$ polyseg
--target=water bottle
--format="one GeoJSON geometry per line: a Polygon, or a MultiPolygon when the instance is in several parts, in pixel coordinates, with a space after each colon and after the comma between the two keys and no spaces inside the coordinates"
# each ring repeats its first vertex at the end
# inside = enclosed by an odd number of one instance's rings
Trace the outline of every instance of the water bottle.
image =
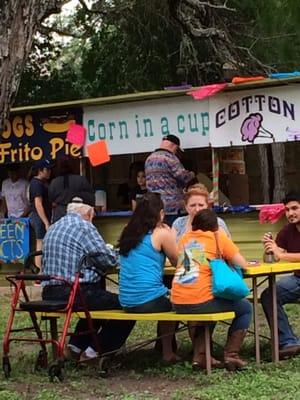
{"type": "MultiPolygon", "coordinates": [[[[263,259],[264,263],[274,263],[275,261],[275,259],[273,251],[265,251],[263,255],[263,259]]],[[[270,232],[268,232],[267,235],[269,239],[273,239],[272,233],[270,232]]]]}

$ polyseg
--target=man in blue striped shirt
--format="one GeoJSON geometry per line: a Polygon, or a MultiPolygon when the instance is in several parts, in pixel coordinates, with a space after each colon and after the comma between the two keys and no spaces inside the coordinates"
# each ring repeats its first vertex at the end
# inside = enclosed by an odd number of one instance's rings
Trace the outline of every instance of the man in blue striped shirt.
{"type": "MultiPolygon", "coordinates": [[[[104,272],[109,268],[117,264],[117,254],[107,246],[92,222],[94,215],[94,210],[92,206],[82,203],[81,198],[75,198],[67,205],[67,215],[60,219],[49,228],[43,241],[43,273],[61,277],[70,282],[74,281],[74,277],[80,261],[83,256],[93,253],[99,254],[94,259],[95,264],[104,272]]],[[[84,294],[89,310],[121,309],[117,294],[111,293],[103,289],[100,276],[93,271],[86,268],[80,281],[81,289],[84,294]]],[[[100,348],[104,353],[120,348],[126,340],[134,325],[133,321],[102,321],[94,320],[95,331],[101,331],[98,335],[100,348]]],[[[98,356],[92,345],[92,339],[89,334],[79,336],[72,336],[68,345],[70,350],[83,360],[89,359],[98,356]]],[[[52,280],[43,283],[43,289],[42,296],[44,300],[68,301],[70,288],[59,281],[52,280]]],[[[75,330],[75,334],[88,330],[87,321],[80,318],[75,330]]]]}
{"type": "Polygon", "coordinates": [[[183,197],[183,189],[195,176],[194,172],[186,170],[180,161],[176,154],[180,148],[180,141],[178,137],[174,135],[168,135],[163,138],[159,149],[157,149],[149,155],[145,162],[145,169],[147,189],[151,192],[159,192],[164,203],[165,221],[170,227],[175,219],[180,216],[180,214],[185,213],[183,197]]]}

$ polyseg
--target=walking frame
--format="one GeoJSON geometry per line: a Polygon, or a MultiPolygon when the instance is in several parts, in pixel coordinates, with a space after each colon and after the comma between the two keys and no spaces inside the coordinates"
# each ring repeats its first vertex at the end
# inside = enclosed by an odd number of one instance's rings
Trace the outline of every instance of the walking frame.
{"type": "Polygon", "coordinates": [[[88,256],[82,257],[77,267],[75,277],[72,283],[61,277],[34,273],[28,274],[27,271],[36,272],[36,267],[33,261],[35,256],[42,255],[41,251],[30,253],[25,261],[24,266],[22,271],[14,275],[9,275],[6,278],[13,288],[9,317],[7,323],[4,335],[3,344],[3,369],[5,377],[9,377],[11,372],[10,355],[10,346],[12,342],[39,343],[41,349],[35,363],[35,369],[43,368],[47,368],[50,380],[52,381],[56,378],[61,381],[64,379],[64,349],[66,342],[67,336],[73,335],[69,331],[72,314],[74,310],[83,312],[88,324],[88,330],[80,334],[91,334],[96,351],[100,352],[97,336],[93,326],[93,322],[80,286],[80,279],[83,275],[83,270],[88,256]],[[38,280],[42,282],[47,282],[54,279],[64,285],[70,287],[70,293],[67,301],[59,301],[31,300],[28,291],[27,282],[38,280]],[[57,326],[57,318],[50,319],[50,336],[41,327],[44,318],[39,316],[43,313],[54,312],[64,318],[61,332],[58,333],[57,326]],[[26,312],[29,314],[32,326],[21,328],[14,328],[15,317],[18,312],[26,312]],[[52,344],[53,360],[48,368],[48,360],[47,344],[52,344]],[[32,334],[22,336],[25,333],[32,334]]]}

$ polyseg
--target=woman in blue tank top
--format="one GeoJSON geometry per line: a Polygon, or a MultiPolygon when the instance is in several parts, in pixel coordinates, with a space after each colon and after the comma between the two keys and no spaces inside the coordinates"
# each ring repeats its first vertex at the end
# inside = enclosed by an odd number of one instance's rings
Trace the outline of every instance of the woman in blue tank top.
{"type": "MultiPolygon", "coordinates": [[[[129,222],[123,231],[119,240],[120,264],[121,264],[119,280],[119,299],[121,304],[125,311],[135,313],[150,313],[170,311],[172,307],[168,297],[169,293],[168,289],[163,283],[163,277],[165,261],[165,257],[168,257],[172,265],[176,266],[177,260],[177,247],[175,237],[170,228],[163,223],[164,215],[163,207],[164,206],[159,194],[148,192],[139,201],[135,210],[129,222]]],[[[159,322],[159,329],[162,335],[163,359],[167,362],[176,362],[178,358],[172,349],[172,334],[175,330],[175,323],[171,322],[159,322]]]]}

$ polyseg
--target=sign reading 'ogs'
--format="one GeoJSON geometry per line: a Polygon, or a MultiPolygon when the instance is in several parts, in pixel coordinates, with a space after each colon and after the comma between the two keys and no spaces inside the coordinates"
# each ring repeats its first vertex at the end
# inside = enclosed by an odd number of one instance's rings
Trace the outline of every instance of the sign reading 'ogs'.
{"type": "Polygon", "coordinates": [[[66,134],[69,128],[72,123],[82,124],[82,108],[75,108],[73,109],[65,109],[19,114],[12,113],[9,119],[5,120],[3,132],[1,132],[0,155],[0,164],[9,163],[20,163],[30,161],[36,161],[45,158],[54,160],[64,155],[78,157],[82,155],[81,147],[74,144],[66,142],[66,134]]]}

